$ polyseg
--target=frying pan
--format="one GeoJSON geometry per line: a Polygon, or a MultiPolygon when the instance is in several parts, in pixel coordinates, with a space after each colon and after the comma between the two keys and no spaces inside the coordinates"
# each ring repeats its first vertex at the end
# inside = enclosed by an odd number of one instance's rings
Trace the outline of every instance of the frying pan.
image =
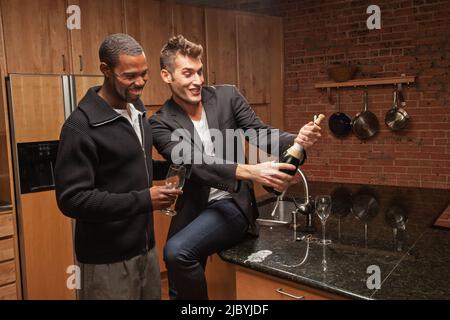
{"type": "Polygon", "coordinates": [[[338,187],[332,192],[331,196],[332,200],[332,204],[331,213],[335,215],[340,218],[343,218],[350,214],[352,210],[352,200],[351,193],[349,189],[345,187],[338,187]]]}
{"type": "Polygon", "coordinates": [[[332,203],[331,213],[338,217],[338,239],[340,242],[341,236],[341,218],[344,218],[349,215],[352,211],[352,197],[351,193],[349,189],[345,187],[337,187],[331,195],[332,203]]]}
{"type": "Polygon", "coordinates": [[[367,224],[378,214],[379,208],[379,202],[377,198],[372,190],[368,188],[361,188],[355,195],[352,199],[352,211],[358,220],[362,221],[363,223],[367,224]]]}
{"type": "Polygon", "coordinates": [[[339,93],[338,91],[337,96],[338,112],[333,113],[330,117],[328,125],[330,130],[334,135],[338,137],[342,137],[346,136],[351,132],[352,128],[351,119],[347,114],[343,113],[340,112],[340,98],[339,93]]]}
{"type": "Polygon", "coordinates": [[[364,110],[358,113],[352,121],[352,125],[354,134],[360,139],[365,140],[370,138],[376,135],[380,128],[378,120],[375,114],[369,111],[368,110],[368,94],[366,90],[364,93],[364,110]]]}
{"type": "Polygon", "coordinates": [[[398,84],[398,90],[394,90],[394,100],[392,109],[387,112],[385,116],[385,123],[391,130],[396,131],[402,130],[406,127],[409,122],[410,117],[406,111],[403,108],[406,104],[403,97],[402,91],[401,84],[398,84]],[[398,103],[400,101],[402,107],[398,107],[398,103]]]}
{"type": "Polygon", "coordinates": [[[367,248],[368,236],[368,225],[378,213],[379,209],[379,202],[373,191],[371,189],[362,187],[356,194],[352,199],[352,211],[357,219],[364,223],[365,245],[367,248]]]}

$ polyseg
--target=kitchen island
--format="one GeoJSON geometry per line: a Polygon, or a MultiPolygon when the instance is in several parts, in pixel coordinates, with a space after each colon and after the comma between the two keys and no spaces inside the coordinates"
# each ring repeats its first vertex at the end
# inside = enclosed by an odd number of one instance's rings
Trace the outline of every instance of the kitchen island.
{"type": "MultiPolygon", "coordinates": [[[[450,229],[434,227],[434,223],[450,203],[450,190],[314,182],[310,184],[310,195],[327,194],[333,195],[334,206],[326,225],[327,238],[333,240],[330,245],[324,246],[316,242],[322,236],[319,219],[314,215],[314,225],[319,231],[310,235],[293,231],[292,224],[261,226],[259,238],[248,238],[236,246],[220,253],[221,259],[227,262],[227,272],[221,272],[224,278],[226,273],[234,279],[225,280],[229,283],[234,281],[235,299],[275,299],[279,298],[312,299],[450,299],[450,229]],[[368,200],[367,207],[372,209],[366,212],[355,205],[362,199],[368,200]]],[[[287,193],[302,202],[302,188],[297,186],[287,193]]],[[[270,214],[262,212],[263,218],[271,219],[270,214]]],[[[262,203],[267,203],[267,199],[260,199],[262,203]]],[[[301,215],[298,222],[304,223],[301,215]]]]}

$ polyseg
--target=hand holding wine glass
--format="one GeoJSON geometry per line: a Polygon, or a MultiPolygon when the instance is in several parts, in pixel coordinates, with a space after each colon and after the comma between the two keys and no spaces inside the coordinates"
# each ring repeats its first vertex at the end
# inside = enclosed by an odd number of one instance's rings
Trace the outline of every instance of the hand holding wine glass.
{"type": "Polygon", "coordinates": [[[327,195],[320,195],[315,198],[315,210],[321,221],[322,225],[323,240],[318,243],[320,243],[324,245],[330,244],[332,240],[326,240],[325,235],[325,225],[331,211],[331,196],[327,195]]]}
{"type": "MultiPolygon", "coordinates": [[[[183,188],[185,180],[186,173],[186,169],[185,167],[181,165],[176,165],[174,164],[170,166],[170,167],[166,177],[165,184],[166,188],[170,190],[180,190],[183,188]]],[[[167,215],[171,216],[175,216],[177,213],[172,206],[167,208],[160,210],[167,215]]],[[[175,201],[173,202],[176,202],[176,198],[175,201]]]]}

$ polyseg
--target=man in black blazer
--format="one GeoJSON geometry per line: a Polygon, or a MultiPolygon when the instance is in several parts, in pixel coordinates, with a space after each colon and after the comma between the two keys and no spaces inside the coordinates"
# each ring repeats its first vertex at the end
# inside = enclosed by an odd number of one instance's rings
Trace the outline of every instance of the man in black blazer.
{"type": "Polygon", "coordinates": [[[257,235],[258,227],[255,221],[258,215],[253,188],[253,181],[280,190],[286,189],[292,181],[293,177],[279,170],[295,170],[293,165],[269,162],[245,164],[242,156],[243,146],[240,139],[231,134],[230,130],[243,132],[250,143],[262,148],[270,148],[269,152],[275,150],[277,156],[295,142],[303,147],[303,162],[305,158],[304,150],[314,144],[320,135],[320,128],[312,122],[304,126],[297,136],[275,130],[261,121],[235,86],[228,85],[207,87],[203,86],[204,80],[202,59],[202,47],[189,41],[182,36],[171,38],[161,51],[161,75],[172,91],[172,97],[150,119],[153,132],[153,141],[158,151],[163,157],[176,163],[183,163],[187,168],[187,178],[182,194],[176,204],[177,215],[172,218],[167,241],[164,251],[164,258],[168,272],[171,299],[208,299],[204,270],[207,256],[230,247],[242,240],[247,233],[257,235]]]}

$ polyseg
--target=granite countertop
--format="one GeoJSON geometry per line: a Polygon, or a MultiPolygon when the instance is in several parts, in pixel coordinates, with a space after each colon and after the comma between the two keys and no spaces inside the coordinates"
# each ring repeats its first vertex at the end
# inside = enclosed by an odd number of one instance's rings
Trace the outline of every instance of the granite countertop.
{"type": "MultiPolygon", "coordinates": [[[[362,299],[450,299],[450,229],[434,227],[434,223],[450,204],[450,190],[413,188],[317,182],[310,184],[310,195],[327,194],[333,195],[333,209],[326,225],[326,237],[332,240],[332,244],[324,246],[316,242],[322,236],[320,222],[315,215],[313,222],[319,232],[306,237],[302,232],[294,233],[291,224],[275,226],[261,226],[259,238],[248,238],[236,246],[220,253],[221,258],[228,262],[305,285],[351,298],[362,299]],[[378,207],[369,218],[359,216],[352,210],[345,212],[344,208],[352,208],[362,193],[371,195],[378,207]],[[272,252],[259,262],[254,261],[253,257],[263,249],[272,252]],[[376,270],[379,270],[380,279],[379,288],[376,284],[376,270]],[[395,212],[396,223],[392,223],[392,212],[395,212]],[[326,259],[326,271],[323,263],[326,259]]],[[[289,194],[299,199],[303,198],[301,188],[289,189],[289,194]]],[[[262,212],[262,218],[269,218],[267,212],[262,212]]],[[[302,224],[305,217],[299,216],[302,224]]]]}

